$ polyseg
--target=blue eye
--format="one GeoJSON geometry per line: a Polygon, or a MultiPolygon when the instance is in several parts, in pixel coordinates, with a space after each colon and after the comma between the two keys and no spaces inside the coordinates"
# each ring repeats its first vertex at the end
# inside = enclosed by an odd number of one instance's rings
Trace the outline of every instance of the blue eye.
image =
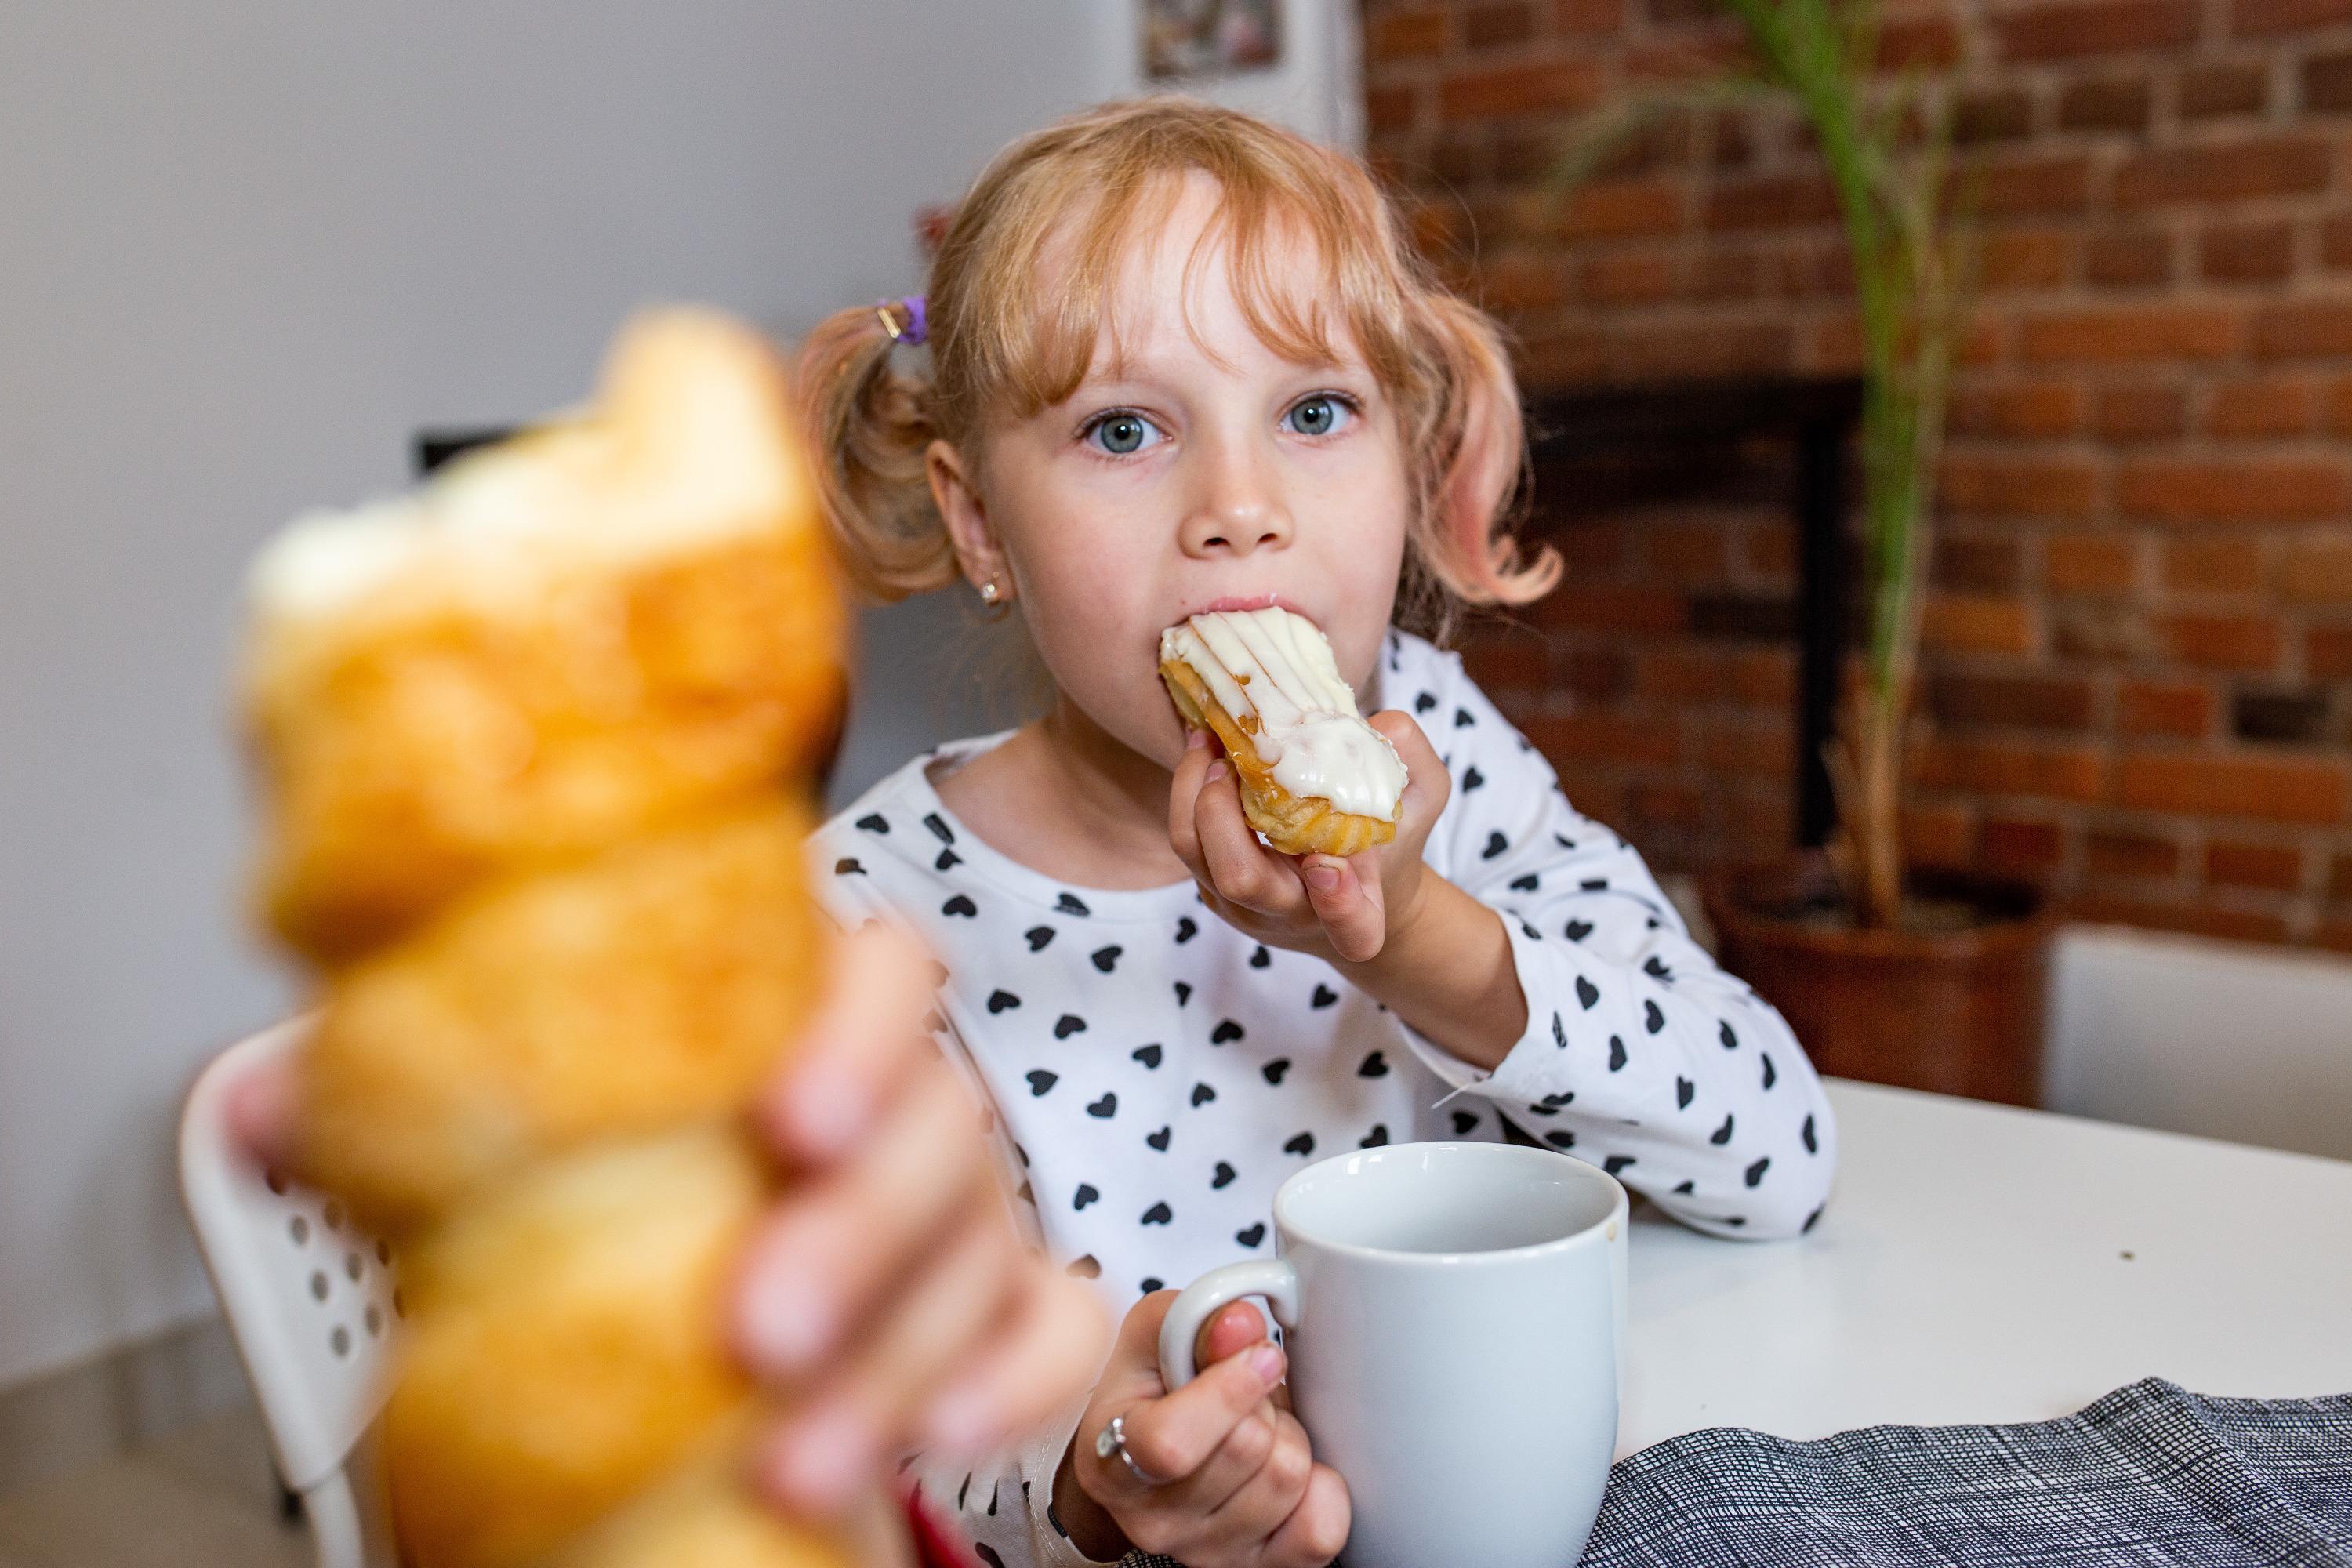
{"type": "Polygon", "coordinates": [[[1100,416],[1087,428],[1086,437],[1103,451],[1118,456],[1129,455],[1156,443],[1162,436],[1150,420],[1138,414],[1126,411],[1117,411],[1100,416]]]}
{"type": "Polygon", "coordinates": [[[1286,413],[1284,426],[1297,433],[1311,437],[1326,436],[1344,427],[1355,412],[1348,401],[1334,395],[1318,394],[1301,399],[1286,413]]]}

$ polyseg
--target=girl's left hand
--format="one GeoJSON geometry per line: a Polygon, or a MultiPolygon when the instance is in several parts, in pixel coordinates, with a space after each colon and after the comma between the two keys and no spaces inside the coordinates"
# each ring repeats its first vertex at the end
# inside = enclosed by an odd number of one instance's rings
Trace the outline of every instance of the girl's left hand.
{"type": "Polygon", "coordinates": [[[1451,778],[1415,721],[1401,710],[1381,710],[1367,721],[1394,745],[1409,773],[1393,840],[1347,859],[1328,856],[1286,857],[1265,846],[1245,820],[1234,772],[1211,736],[1195,730],[1172,779],[1170,812],[1170,843],[1195,878],[1213,913],[1266,944],[1317,954],[1336,963],[1362,963],[1376,958],[1391,935],[1412,919],[1428,876],[1423,847],[1451,792],[1451,778]]]}

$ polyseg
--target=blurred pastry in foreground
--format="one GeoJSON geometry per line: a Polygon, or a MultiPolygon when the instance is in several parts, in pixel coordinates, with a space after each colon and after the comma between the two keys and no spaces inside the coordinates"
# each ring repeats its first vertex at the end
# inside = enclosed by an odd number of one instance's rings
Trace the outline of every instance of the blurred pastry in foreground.
{"type": "Polygon", "coordinates": [[[1392,744],[1360,717],[1353,693],[1339,673],[1328,641],[1310,621],[1286,609],[1270,607],[1197,615],[1161,634],[1160,671],[1179,713],[1189,727],[1213,731],[1235,770],[1245,819],[1273,847],[1283,854],[1350,856],[1393,838],[1407,773],[1392,744]]]}

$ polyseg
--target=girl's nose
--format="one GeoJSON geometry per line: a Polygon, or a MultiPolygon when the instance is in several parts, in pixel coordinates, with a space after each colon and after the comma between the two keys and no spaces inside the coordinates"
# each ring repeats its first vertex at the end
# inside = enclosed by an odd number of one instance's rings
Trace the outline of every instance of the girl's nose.
{"type": "Polygon", "coordinates": [[[1282,548],[1290,542],[1294,524],[1278,484],[1252,455],[1227,448],[1200,451],[1203,478],[1197,501],[1182,525],[1181,542],[1186,553],[1198,557],[1223,554],[1244,557],[1262,548],[1282,548]]]}

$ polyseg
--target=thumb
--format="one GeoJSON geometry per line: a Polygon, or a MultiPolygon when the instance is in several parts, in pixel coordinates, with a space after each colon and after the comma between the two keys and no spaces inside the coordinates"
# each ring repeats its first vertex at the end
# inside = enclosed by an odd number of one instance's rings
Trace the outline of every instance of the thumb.
{"type": "Polygon", "coordinates": [[[1368,723],[1391,742],[1407,770],[1407,782],[1400,807],[1396,845],[1409,845],[1415,855],[1449,798],[1454,784],[1450,774],[1415,719],[1400,710],[1382,710],[1369,717],[1368,723]]]}
{"type": "Polygon", "coordinates": [[[1317,854],[1301,861],[1299,872],[1312,908],[1331,943],[1335,955],[1344,962],[1363,963],[1378,955],[1386,939],[1383,886],[1377,876],[1359,876],[1356,860],[1317,854]]]}

